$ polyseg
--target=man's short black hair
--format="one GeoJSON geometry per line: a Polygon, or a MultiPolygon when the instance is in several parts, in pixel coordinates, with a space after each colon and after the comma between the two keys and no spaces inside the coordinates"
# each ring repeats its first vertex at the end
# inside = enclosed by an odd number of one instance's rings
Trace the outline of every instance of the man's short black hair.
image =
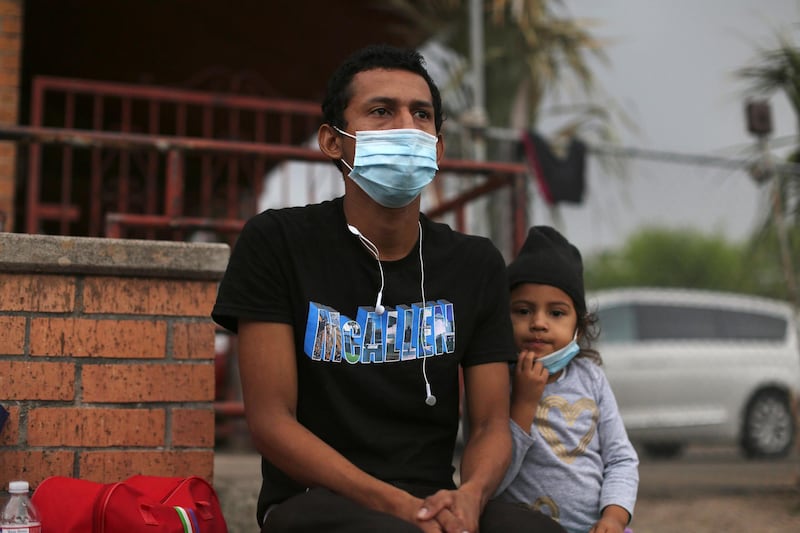
{"type": "Polygon", "coordinates": [[[352,97],[351,88],[351,83],[355,75],[361,72],[376,69],[395,69],[404,70],[418,74],[426,81],[431,93],[434,110],[435,128],[438,134],[442,126],[443,118],[442,106],[440,93],[438,88],[426,70],[424,58],[416,50],[396,47],[382,44],[368,46],[357,51],[347,58],[332,75],[328,82],[326,94],[322,104],[323,122],[345,130],[344,111],[352,97]]]}

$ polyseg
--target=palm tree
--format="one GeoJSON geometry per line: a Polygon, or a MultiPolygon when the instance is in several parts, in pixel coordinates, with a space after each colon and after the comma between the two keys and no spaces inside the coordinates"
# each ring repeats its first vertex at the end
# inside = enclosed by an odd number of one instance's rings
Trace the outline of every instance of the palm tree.
{"type": "MultiPolygon", "coordinates": [[[[753,247],[756,252],[764,253],[765,243],[775,242],[775,239],[764,238],[771,234],[776,235],[786,287],[790,299],[800,308],[800,292],[798,288],[798,270],[792,259],[800,256],[800,174],[798,164],[800,160],[800,142],[787,159],[788,164],[777,165],[768,176],[772,181],[772,202],[770,210],[758,235],[754,238],[753,247]]],[[[769,96],[777,92],[783,92],[787,97],[794,111],[800,135],[800,48],[794,45],[789,37],[780,35],[777,48],[762,51],[754,64],[743,68],[738,71],[739,76],[749,84],[748,89],[749,93],[760,96],[769,96]]],[[[765,144],[765,139],[761,138],[761,143],[765,144]]],[[[765,148],[764,153],[768,158],[768,153],[765,148]]]]}
{"type": "MultiPolygon", "coordinates": [[[[559,125],[554,137],[564,140],[577,136],[603,144],[618,144],[610,109],[629,127],[625,117],[610,100],[598,104],[594,100],[597,95],[589,59],[593,56],[605,62],[604,44],[590,33],[591,22],[572,18],[561,0],[484,0],[483,5],[484,74],[486,98],[485,111],[489,126],[514,131],[535,128],[545,114],[559,125]],[[566,101],[558,96],[565,94],[573,95],[566,101]]],[[[381,4],[400,13],[407,19],[420,21],[410,41],[419,42],[432,36],[464,57],[470,57],[470,0],[383,0],[381,4]]],[[[466,127],[475,119],[472,108],[461,108],[449,113],[449,122],[466,127]]],[[[494,160],[512,157],[508,142],[490,142],[487,152],[494,160]]],[[[624,163],[618,157],[602,156],[600,163],[613,169],[611,175],[625,175],[624,163]]],[[[507,207],[507,200],[499,199],[488,203],[488,221],[498,220],[497,214],[507,207]]],[[[468,83],[470,65],[465,61],[450,79],[468,83]]],[[[492,240],[500,240],[503,232],[491,227],[492,240]]],[[[470,146],[462,146],[462,156],[471,155],[470,146]]],[[[550,211],[557,224],[559,217],[556,208],[550,211]]],[[[448,152],[452,153],[452,143],[448,141],[448,152]]],[[[447,91],[443,89],[443,98],[447,101],[447,91]]]]}
{"type": "MultiPolygon", "coordinates": [[[[588,21],[576,19],[570,16],[561,0],[488,0],[483,4],[485,53],[485,73],[488,115],[492,126],[514,126],[515,119],[523,127],[536,124],[545,95],[552,94],[566,82],[576,82],[578,89],[586,96],[592,92],[594,81],[588,61],[589,53],[604,60],[603,43],[590,34],[588,21]]],[[[469,12],[470,0],[383,0],[381,4],[419,22],[411,39],[416,41],[434,36],[463,56],[468,57],[470,48],[469,12]]],[[[597,115],[597,110],[586,106],[574,106],[573,111],[597,115]]]]}

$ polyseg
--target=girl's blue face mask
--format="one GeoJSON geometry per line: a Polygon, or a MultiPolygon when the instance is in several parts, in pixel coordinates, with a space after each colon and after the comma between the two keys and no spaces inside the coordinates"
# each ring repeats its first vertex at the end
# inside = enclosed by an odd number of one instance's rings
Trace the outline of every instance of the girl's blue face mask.
{"type": "Polygon", "coordinates": [[[352,167],[345,160],[341,161],[350,170],[349,177],[375,201],[384,207],[395,208],[403,207],[412,202],[433,179],[438,169],[437,160],[437,137],[417,129],[401,129],[358,131],[354,136],[333,126],[336,131],[356,140],[354,163],[352,167]]]}
{"type": "Polygon", "coordinates": [[[561,370],[581,351],[577,341],[577,331],[572,341],[562,348],[538,359],[548,371],[551,375],[561,370]]]}

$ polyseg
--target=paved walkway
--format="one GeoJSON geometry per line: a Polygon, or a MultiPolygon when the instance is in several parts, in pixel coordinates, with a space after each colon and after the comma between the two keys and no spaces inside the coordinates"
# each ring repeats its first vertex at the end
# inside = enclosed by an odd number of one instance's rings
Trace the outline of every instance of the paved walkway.
{"type": "Polygon", "coordinates": [[[230,533],[258,533],[255,516],[257,498],[261,483],[260,464],[260,457],[254,453],[216,453],[214,463],[214,486],[219,498],[228,527],[230,533]]]}

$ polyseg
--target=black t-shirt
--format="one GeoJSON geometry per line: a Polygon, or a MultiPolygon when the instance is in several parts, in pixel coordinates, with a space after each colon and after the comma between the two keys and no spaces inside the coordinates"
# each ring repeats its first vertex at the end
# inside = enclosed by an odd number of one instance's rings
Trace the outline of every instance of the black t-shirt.
{"type": "MultiPolygon", "coordinates": [[[[234,247],[212,314],[214,321],[235,332],[238,318],[293,325],[298,374],[297,420],[367,473],[384,480],[442,487],[452,487],[452,460],[458,424],[459,392],[458,367],[515,359],[504,262],[498,250],[485,238],[460,234],[421,215],[424,286],[418,246],[399,261],[382,262],[384,276],[383,303],[387,310],[380,315],[373,312],[381,282],[377,259],[347,227],[341,198],[309,206],[265,211],[249,220],[234,247]],[[422,360],[437,405],[427,406],[422,360]],[[427,305],[421,306],[423,289],[427,305]]],[[[259,500],[259,517],[268,506],[304,489],[267,462],[263,461],[264,482],[259,500]]]]}

